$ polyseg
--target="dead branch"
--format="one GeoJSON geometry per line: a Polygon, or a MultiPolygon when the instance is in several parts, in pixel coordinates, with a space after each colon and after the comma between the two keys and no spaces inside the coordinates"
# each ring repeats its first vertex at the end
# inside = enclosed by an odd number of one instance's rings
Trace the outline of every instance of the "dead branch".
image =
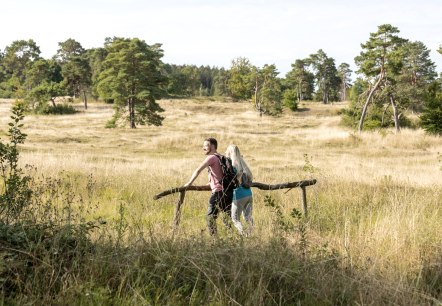
{"type": "MultiPolygon", "coordinates": [[[[278,184],[273,184],[273,185],[256,182],[251,183],[253,187],[263,190],[275,190],[288,188],[292,188],[310,186],[316,184],[316,178],[311,180],[307,180],[295,182],[290,182],[278,184]]],[[[198,186],[178,187],[167,190],[155,195],[153,200],[157,200],[165,196],[179,192],[192,190],[199,191],[210,191],[210,185],[205,185],[203,186],[198,186]]]]}

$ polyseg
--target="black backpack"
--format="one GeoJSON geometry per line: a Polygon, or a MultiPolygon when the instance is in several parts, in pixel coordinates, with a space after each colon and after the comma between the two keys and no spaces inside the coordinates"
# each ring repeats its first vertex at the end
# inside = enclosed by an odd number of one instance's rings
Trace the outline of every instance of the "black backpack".
{"type": "Polygon", "coordinates": [[[222,185],[223,189],[223,190],[227,191],[232,190],[238,187],[238,182],[232,163],[231,159],[225,156],[221,155],[215,154],[218,158],[222,169],[223,175],[222,181],[218,182],[222,185]]]}

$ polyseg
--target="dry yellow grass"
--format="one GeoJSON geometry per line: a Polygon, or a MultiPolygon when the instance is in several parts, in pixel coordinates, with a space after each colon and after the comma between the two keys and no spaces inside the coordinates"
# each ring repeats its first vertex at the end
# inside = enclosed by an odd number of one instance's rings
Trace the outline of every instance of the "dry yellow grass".
{"type": "MultiPolygon", "coordinates": [[[[165,109],[163,127],[150,127],[106,129],[105,124],[112,116],[112,106],[99,103],[89,103],[89,109],[74,115],[58,116],[26,116],[23,130],[29,136],[22,148],[22,164],[33,164],[42,173],[56,177],[62,171],[83,176],[91,174],[97,182],[96,196],[100,205],[96,213],[110,219],[116,216],[120,204],[127,205],[127,217],[136,224],[168,233],[172,223],[175,195],[153,202],[153,195],[165,189],[182,185],[204,157],[201,146],[205,137],[217,137],[221,153],[231,143],[237,143],[253,171],[257,182],[276,183],[312,178],[318,179],[318,184],[308,188],[309,214],[309,238],[312,244],[319,245],[326,243],[348,257],[349,264],[360,267],[375,275],[398,281],[407,279],[410,275],[419,275],[425,262],[433,260],[442,254],[442,210],[442,174],[439,154],[442,150],[442,138],[425,134],[420,130],[403,130],[397,135],[393,131],[356,133],[340,126],[340,119],[337,113],[345,104],[324,105],[319,103],[302,103],[300,112],[285,111],[280,117],[261,117],[246,103],[187,100],[161,100],[160,105],[165,109]],[[309,162],[313,167],[308,172],[303,168],[309,162]]],[[[271,236],[272,212],[262,204],[264,196],[270,194],[282,205],[287,214],[292,207],[300,207],[299,190],[267,192],[256,190],[254,212],[256,223],[255,236],[265,238],[271,236]]],[[[197,234],[206,227],[204,218],[208,193],[188,191],[182,217],[181,231],[183,235],[197,234]]],[[[11,101],[0,100],[0,125],[6,128],[11,101]]],[[[194,184],[206,184],[206,175],[202,174],[194,184]]]]}

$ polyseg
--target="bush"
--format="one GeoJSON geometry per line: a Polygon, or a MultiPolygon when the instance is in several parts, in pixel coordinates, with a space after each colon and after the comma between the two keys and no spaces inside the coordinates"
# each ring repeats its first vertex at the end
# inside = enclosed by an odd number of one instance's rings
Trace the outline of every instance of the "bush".
{"type": "Polygon", "coordinates": [[[56,115],[71,114],[77,113],[77,110],[71,105],[67,103],[52,105],[47,104],[43,105],[37,109],[37,113],[40,114],[47,115],[52,114],[56,115]]]}
{"type": "Polygon", "coordinates": [[[19,154],[17,145],[23,143],[27,135],[21,132],[20,129],[23,125],[20,123],[24,118],[24,110],[20,104],[18,104],[13,106],[10,127],[8,131],[9,143],[0,142],[0,167],[2,170],[0,174],[3,184],[0,196],[0,222],[9,222],[12,220],[16,220],[21,214],[24,208],[29,205],[32,194],[32,191],[29,187],[30,177],[23,174],[23,172],[18,165],[19,154]]]}
{"type": "MultiPolygon", "coordinates": [[[[371,104],[365,118],[363,126],[364,130],[378,130],[378,129],[394,127],[394,121],[391,119],[392,115],[391,110],[385,113],[381,106],[375,104],[371,104]]],[[[342,124],[345,126],[357,129],[361,115],[361,109],[357,108],[356,104],[351,102],[349,108],[339,111],[340,116],[341,114],[342,124]]],[[[413,122],[402,113],[399,119],[400,127],[414,127],[413,122]]]]}

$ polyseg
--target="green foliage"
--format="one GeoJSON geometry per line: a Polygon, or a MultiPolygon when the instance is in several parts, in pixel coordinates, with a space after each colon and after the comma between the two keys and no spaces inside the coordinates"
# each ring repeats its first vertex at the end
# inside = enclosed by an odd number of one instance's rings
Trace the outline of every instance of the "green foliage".
{"type": "Polygon", "coordinates": [[[163,119],[158,113],[164,111],[155,101],[164,95],[164,88],[167,83],[167,79],[162,73],[160,69],[162,65],[161,58],[163,54],[159,44],[151,46],[147,45],[143,40],[136,39],[115,38],[107,42],[106,49],[108,53],[103,64],[103,70],[99,75],[98,91],[103,99],[114,99],[116,109],[115,114],[123,117],[129,122],[131,128],[135,128],[137,124],[160,125],[163,119]]]}
{"type": "Polygon", "coordinates": [[[219,69],[215,67],[203,66],[198,67],[194,65],[181,65],[165,64],[163,69],[169,80],[167,88],[167,94],[172,97],[211,96],[215,94],[220,95],[227,95],[227,89],[226,85],[228,74],[223,68],[219,69]]]}
{"type": "Polygon", "coordinates": [[[230,74],[228,80],[228,89],[230,94],[233,99],[238,100],[246,100],[251,98],[255,81],[255,78],[253,78],[253,73],[255,69],[247,58],[240,57],[233,60],[229,72],[230,74]]]}
{"type": "Polygon", "coordinates": [[[304,160],[303,171],[311,175],[312,174],[316,172],[316,168],[313,165],[311,159],[312,159],[309,155],[305,153],[304,156],[303,154],[304,160]]]}
{"type": "Polygon", "coordinates": [[[434,82],[430,87],[427,94],[425,107],[423,112],[420,117],[421,125],[425,130],[427,132],[431,134],[437,134],[442,135],[442,87],[439,82],[434,82]]]}
{"type": "Polygon", "coordinates": [[[304,60],[297,59],[294,64],[291,65],[292,69],[286,75],[285,79],[284,84],[287,88],[295,91],[298,102],[305,100],[310,100],[313,98],[314,86],[315,75],[308,70],[308,61],[304,60]]]}
{"type": "MultiPolygon", "coordinates": [[[[384,105],[378,104],[373,104],[369,106],[365,121],[364,122],[364,128],[367,130],[376,130],[384,128],[389,128],[394,127],[394,121],[391,119],[393,115],[389,108],[384,105]]],[[[357,128],[361,115],[361,108],[357,106],[357,103],[351,102],[348,107],[340,111],[341,116],[343,125],[352,128],[357,128]]],[[[404,115],[400,115],[399,122],[402,127],[414,127],[413,123],[404,115]]]]}
{"type": "Polygon", "coordinates": [[[2,181],[2,188],[0,196],[0,223],[3,222],[8,223],[18,218],[26,206],[29,205],[29,200],[32,195],[32,191],[29,186],[30,177],[23,174],[22,170],[18,164],[19,154],[17,145],[23,143],[27,135],[22,133],[20,129],[23,125],[21,122],[24,118],[24,110],[21,105],[15,105],[12,109],[12,121],[9,125],[8,135],[9,137],[9,143],[0,142],[0,177],[2,181]]]}
{"type": "Polygon", "coordinates": [[[385,73],[386,70],[392,75],[397,74],[400,70],[401,66],[401,47],[406,40],[403,39],[396,35],[399,31],[399,29],[389,24],[385,24],[378,26],[378,31],[370,34],[369,40],[365,43],[361,45],[364,50],[354,59],[359,69],[357,72],[363,74],[368,77],[378,77],[381,73],[385,73]]]}
{"type": "Polygon", "coordinates": [[[37,113],[39,114],[48,115],[60,115],[73,114],[77,113],[77,111],[73,106],[72,104],[66,103],[58,104],[54,105],[50,105],[46,103],[41,106],[37,109],[37,113]]]}
{"type": "Polygon", "coordinates": [[[252,77],[255,81],[255,93],[253,101],[255,108],[261,113],[272,115],[279,115],[282,111],[282,105],[281,103],[282,97],[280,80],[278,78],[278,72],[275,65],[269,65],[265,64],[262,69],[256,69],[252,75],[252,77]]]}
{"type": "Polygon", "coordinates": [[[341,63],[338,68],[337,75],[341,82],[340,88],[339,90],[340,96],[340,100],[343,101],[347,100],[347,92],[350,87],[351,89],[350,79],[352,71],[349,64],[345,63],[341,63]]]}
{"type": "Polygon", "coordinates": [[[16,88],[11,88],[11,91],[16,92],[24,83],[25,79],[26,71],[29,65],[40,58],[40,49],[32,39],[28,40],[21,40],[13,41],[10,45],[6,47],[3,59],[2,64],[5,70],[7,79],[14,78],[16,79],[16,88]]]}
{"type": "Polygon", "coordinates": [[[298,247],[304,257],[307,252],[308,245],[307,236],[307,226],[301,212],[294,207],[288,216],[285,216],[280,205],[276,203],[276,202],[270,195],[266,195],[264,199],[264,205],[272,210],[274,214],[274,224],[276,227],[276,235],[287,234],[291,234],[295,232],[299,233],[299,238],[298,247]]]}
{"type": "MultiPolygon", "coordinates": [[[[85,55],[88,60],[91,71],[90,78],[91,84],[91,94],[95,99],[99,98],[98,88],[97,88],[99,80],[99,76],[103,69],[103,63],[107,55],[107,52],[105,48],[94,48],[86,50],[85,55]]],[[[106,104],[108,102],[105,100],[106,104]]]]}
{"type": "Polygon", "coordinates": [[[283,101],[284,105],[293,111],[296,111],[298,108],[298,100],[297,93],[295,90],[291,89],[288,89],[284,91],[283,97],[283,101]]]}
{"type": "Polygon", "coordinates": [[[116,116],[114,115],[111,119],[107,121],[105,127],[108,128],[116,128],[117,126],[118,116],[116,116]]]}
{"type": "Polygon", "coordinates": [[[365,99],[367,96],[367,92],[369,88],[369,84],[367,80],[365,80],[362,78],[358,77],[353,84],[350,89],[349,95],[349,99],[353,104],[353,105],[357,104],[361,104],[361,101],[365,99]]]}
{"type": "Polygon", "coordinates": [[[283,213],[281,208],[270,195],[266,195],[264,199],[264,205],[272,209],[275,215],[274,222],[274,223],[279,230],[283,232],[290,232],[294,231],[295,227],[295,226],[292,221],[292,220],[286,218],[283,213]]]}
{"type": "Polygon", "coordinates": [[[37,113],[43,114],[45,109],[48,109],[48,104],[50,100],[54,109],[56,106],[55,101],[56,97],[63,95],[65,90],[63,84],[50,81],[50,82],[44,80],[44,81],[33,88],[28,92],[24,100],[27,104],[28,108],[35,111],[37,113]]]}
{"type": "Polygon", "coordinates": [[[213,83],[213,95],[216,96],[228,96],[229,92],[228,86],[229,78],[229,71],[228,71],[223,68],[222,68],[218,70],[217,70],[214,76],[213,83]]]}
{"type": "MultiPolygon", "coordinates": [[[[78,267],[84,266],[85,255],[93,253],[93,247],[89,236],[98,223],[93,221],[87,221],[77,212],[90,213],[90,207],[86,207],[84,199],[76,197],[73,188],[77,188],[79,184],[68,177],[56,180],[49,178],[38,180],[23,171],[18,165],[19,159],[18,144],[23,144],[27,135],[20,131],[23,126],[24,112],[21,104],[17,104],[12,109],[12,121],[9,125],[9,143],[0,142],[0,176],[2,183],[0,198],[0,253],[2,260],[0,264],[0,291],[2,295],[1,303],[12,304],[21,304],[27,295],[39,296],[41,301],[53,301],[52,297],[55,292],[59,292],[64,286],[65,277],[78,267]]],[[[87,181],[88,190],[93,185],[87,181]]],[[[33,169],[29,165],[28,172],[33,169]]]]}
{"type": "Polygon", "coordinates": [[[63,77],[63,82],[69,95],[78,97],[81,94],[88,90],[91,84],[91,79],[92,75],[86,51],[81,45],[81,44],[73,39],[69,39],[59,43],[59,48],[56,57],[61,67],[61,73],[63,77]]]}
{"type": "Polygon", "coordinates": [[[338,72],[335,65],[335,60],[327,55],[321,48],[316,54],[311,54],[309,58],[305,61],[314,69],[314,75],[316,80],[316,84],[318,88],[316,92],[316,100],[321,101],[324,103],[328,103],[331,101],[338,101],[339,99],[338,95],[340,88],[341,80],[338,75],[338,72]]]}
{"type": "Polygon", "coordinates": [[[354,59],[359,67],[358,72],[366,76],[366,81],[373,83],[367,87],[366,104],[360,118],[359,129],[362,129],[368,104],[372,102],[378,106],[370,109],[376,111],[380,108],[384,108],[382,115],[371,114],[366,124],[368,128],[390,126],[390,117],[386,110],[391,105],[393,117],[397,131],[404,123],[410,126],[411,122],[404,117],[404,112],[409,109],[417,111],[421,109],[427,88],[436,75],[434,65],[429,56],[429,51],[422,42],[411,42],[396,35],[400,31],[387,23],[378,27],[378,32],[370,34],[370,38],[366,43],[361,45],[364,50],[354,59]],[[379,125],[379,119],[375,117],[382,117],[379,125]]]}

